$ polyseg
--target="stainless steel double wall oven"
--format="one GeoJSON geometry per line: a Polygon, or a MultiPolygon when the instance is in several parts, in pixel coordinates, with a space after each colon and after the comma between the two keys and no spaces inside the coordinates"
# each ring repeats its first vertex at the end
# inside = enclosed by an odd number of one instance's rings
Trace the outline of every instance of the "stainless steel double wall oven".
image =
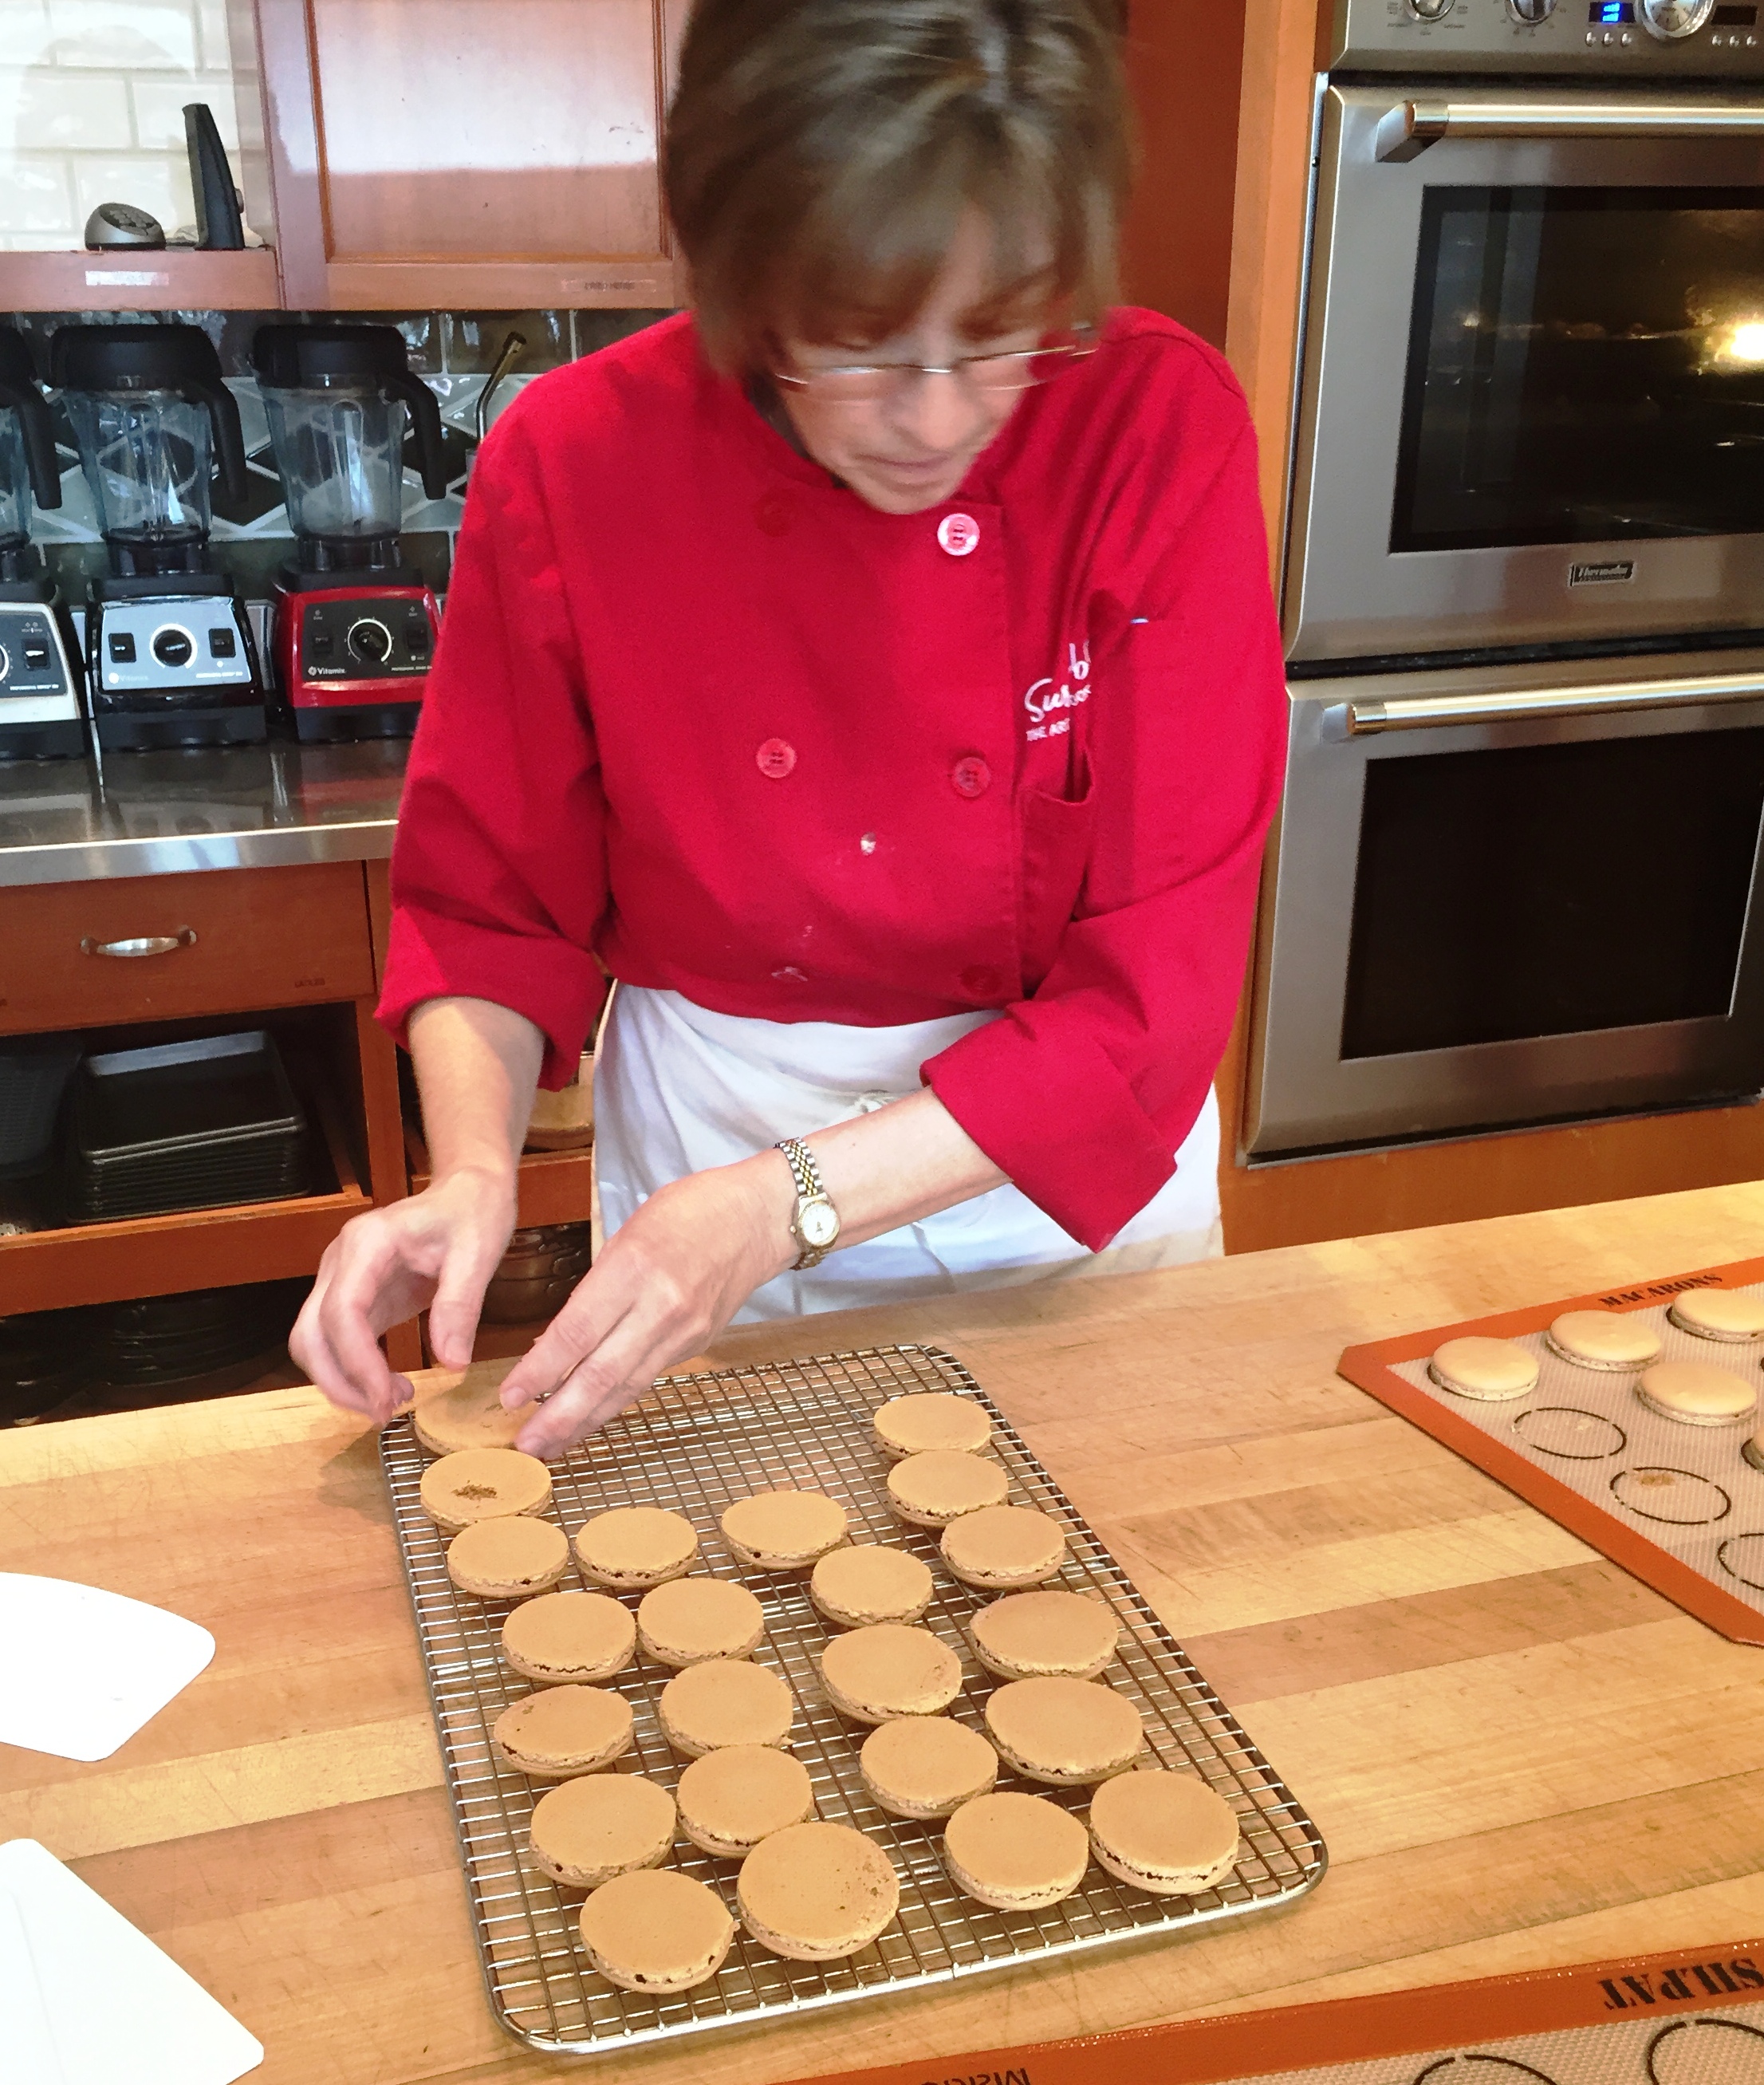
{"type": "Polygon", "coordinates": [[[1764,28],[1747,0],[1344,0],[1317,101],[1312,212],[1282,598],[1291,698],[1291,766],[1258,955],[1245,1148],[1253,1159],[1754,1095],[1764,1086],[1764,908],[1757,902],[1764,787],[1764,28]]]}

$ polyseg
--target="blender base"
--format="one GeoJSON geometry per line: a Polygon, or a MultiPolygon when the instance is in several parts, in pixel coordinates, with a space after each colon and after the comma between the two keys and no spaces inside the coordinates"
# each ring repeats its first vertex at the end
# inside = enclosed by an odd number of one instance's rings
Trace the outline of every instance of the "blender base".
{"type": "Polygon", "coordinates": [[[267,736],[265,709],[260,704],[185,711],[154,716],[117,711],[98,713],[92,725],[99,745],[104,750],[215,747],[222,745],[265,744],[267,736]]]}
{"type": "Polygon", "coordinates": [[[86,729],[82,721],[75,720],[28,724],[0,724],[0,762],[79,758],[86,752],[86,729]]]}
{"type": "Polygon", "coordinates": [[[409,738],[413,733],[421,706],[419,703],[389,703],[354,706],[295,707],[288,711],[297,738],[303,743],[341,743],[378,739],[409,738]]]}

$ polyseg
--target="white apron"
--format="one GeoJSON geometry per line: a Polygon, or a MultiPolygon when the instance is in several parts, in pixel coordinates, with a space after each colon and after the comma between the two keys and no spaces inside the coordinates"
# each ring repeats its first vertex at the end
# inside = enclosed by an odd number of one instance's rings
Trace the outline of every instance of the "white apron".
{"type": "MultiPolygon", "coordinates": [[[[787,1136],[803,1137],[920,1090],[921,1064],[997,1014],[990,1011],[886,1028],[819,1022],[782,1023],[709,1012],[672,992],[617,985],[593,1057],[596,1153],[601,1229],[609,1236],[658,1188],[689,1173],[748,1158],[787,1136]]],[[[1210,1090],[1202,1112],[1177,1155],[1177,1174],[1101,1252],[1091,1254],[1010,1184],[829,1256],[812,1270],[786,1272],[759,1288],[733,1322],[750,1323],[1054,1277],[1138,1271],[1214,1257],[1223,1252],[1217,1182],[1219,1127],[1216,1102],[1210,1090]]]]}

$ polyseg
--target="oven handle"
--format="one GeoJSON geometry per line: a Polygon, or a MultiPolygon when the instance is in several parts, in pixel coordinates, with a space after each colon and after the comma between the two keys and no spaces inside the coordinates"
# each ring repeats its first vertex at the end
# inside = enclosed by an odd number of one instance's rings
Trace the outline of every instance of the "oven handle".
{"type": "Polygon", "coordinates": [[[1391,731],[1490,724],[1516,720],[1616,714],[1694,705],[1764,700],[1764,678],[1754,673],[1578,686],[1569,689],[1516,690],[1509,692],[1397,698],[1385,701],[1355,701],[1330,706],[1322,712],[1321,736],[1330,742],[1391,731]]]}
{"type": "Polygon", "coordinates": [[[1422,99],[1402,103],[1390,108],[1377,124],[1373,154],[1380,162],[1402,163],[1411,160],[1446,137],[1470,140],[1515,138],[1603,138],[1764,136],[1764,107],[1752,108],[1697,104],[1551,103],[1536,101],[1457,103],[1444,100],[1422,99]]]}

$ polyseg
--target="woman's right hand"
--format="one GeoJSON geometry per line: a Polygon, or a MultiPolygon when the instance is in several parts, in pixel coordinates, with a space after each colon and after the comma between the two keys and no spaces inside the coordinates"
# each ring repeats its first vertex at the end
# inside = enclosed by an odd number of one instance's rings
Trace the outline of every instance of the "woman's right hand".
{"type": "Polygon", "coordinates": [[[378,1343],[381,1333],[428,1309],[430,1348],[441,1365],[463,1367],[469,1361],[483,1296],[513,1231],[515,1214],[514,1180],[466,1168],[435,1182],[419,1195],[367,1212],[348,1223],[328,1247],[289,1342],[290,1356],[332,1402],[384,1425],[413,1395],[409,1380],[392,1370],[378,1343]]]}

